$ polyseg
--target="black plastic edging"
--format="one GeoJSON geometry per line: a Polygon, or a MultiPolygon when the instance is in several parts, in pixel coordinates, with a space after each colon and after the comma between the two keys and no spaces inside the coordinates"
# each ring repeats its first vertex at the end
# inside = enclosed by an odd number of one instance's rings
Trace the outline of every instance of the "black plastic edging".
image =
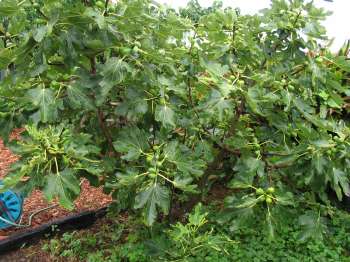
{"type": "Polygon", "coordinates": [[[1,241],[0,242],[0,255],[1,255],[19,248],[25,245],[31,245],[36,243],[42,238],[48,235],[53,234],[56,232],[62,233],[66,231],[72,230],[76,230],[86,228],[94,224],[96,220],[105,216],[107,212],[107,207],[106,207],[93,211],[87,211],[80,213],[68,216],[61,219],[58,219],[30,230],[16,234],[16,233],[1,241]]]}

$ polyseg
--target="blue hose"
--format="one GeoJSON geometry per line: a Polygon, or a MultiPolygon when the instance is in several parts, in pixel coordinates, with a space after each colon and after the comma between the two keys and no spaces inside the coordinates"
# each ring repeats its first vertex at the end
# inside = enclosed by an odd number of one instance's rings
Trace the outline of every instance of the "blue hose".
{"type": "MultiPolygon", "coordinates": [[[[0,193],[0,216],[4,219],[0,219],[0,229],[4,229],[8,228],[12,226],[11,224],[5,222],[5,221],[9,221],[13,223],[17,223],[20,219],[22,214],[23,206],[23,199],[20,195],[16,193],[11,190],[7,190],[7,191],[0,193]]],[[[0,182],[0,186],[2,184],[1,180],[0,182]]]]}

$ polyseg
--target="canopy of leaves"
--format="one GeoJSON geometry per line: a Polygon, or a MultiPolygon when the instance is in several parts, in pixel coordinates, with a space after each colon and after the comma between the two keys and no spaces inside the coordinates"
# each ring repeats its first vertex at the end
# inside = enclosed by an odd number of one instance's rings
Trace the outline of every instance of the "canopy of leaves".
{"type": "MultiPolygon", "coordinates": [[[[321,46],[328,40],[322,23],[328,13],[305,0],[274,0],[269,8],[256,15],[243,15],[230,8],[223,9],[219,3],[209,9],[202,9],[193,2],[179,14],[147,0],[121,0],[114,4],[101,5],[100,1],[37,1],[1,0],[0,5],[0,68],[3,78],[0,84],[0,133],[5,139],[13,128],[28,125],[28,138],[18,144],[22,166],[14,168],[6,184],[13,186],[26,175],[26,183],[22,183],[23,190],[44,189],[48,198],[58,197],[67,208],[79,192],[78,178],[82,176],[102,182],[125,207],[141,209],[148,225],[156,221],[158,212],[169,214],[171,203],[196,198],[195,194],[208,192],[213,180],[224,188],[227,184],[246,193],[236,206],[236,199],[229,199],[230,208],[250,213],[250,209],[258,205],[267,207],[267,222],[272,228],[274,211],[280,206],[292,206],[292,199],[304,192],[309,192],[313,198],[328,203],[327,190],[335,190],[338,199],[350,194],[349,185],[349,85],[350,62],[347,56],[349,48],[345,47],[337,56],[321,46]],[[258,188],[276,187],[276,193],[272,192],[256,195],[258,188]]],[[[309,220],[304,217],[302,221],[307,228],[309,220]]]]}

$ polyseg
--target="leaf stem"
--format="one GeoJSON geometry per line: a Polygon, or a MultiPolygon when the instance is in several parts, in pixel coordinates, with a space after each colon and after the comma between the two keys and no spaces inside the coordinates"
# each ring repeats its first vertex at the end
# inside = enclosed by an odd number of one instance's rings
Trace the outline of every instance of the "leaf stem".
{"type": "Polygon", "coordinates": [[[55,156],[54,158],[56,170],[56,174],[59,175],[60,175],[58,164],[57,159],[55,156]]]}

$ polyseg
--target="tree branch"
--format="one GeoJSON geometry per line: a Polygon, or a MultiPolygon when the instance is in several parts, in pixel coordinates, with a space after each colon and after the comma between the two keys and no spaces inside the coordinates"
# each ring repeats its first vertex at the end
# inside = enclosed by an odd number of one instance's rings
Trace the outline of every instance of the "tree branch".
{"type": "Polygon", "coordinates": [[[102,110],[100,109],[98,109],[97,114],[99,126],[101,130],[107,141],[109,148],[109,152],[113,151],[113,152],[117,153],[116,152],[113,145],[113,140],[111,134],[109,130],[105,124],[104,114],[102,110]]]}
{"type": "Polygon", "coordinates": [[[107,16],[108,14],[108,10],[109,0],[105,0],[105,9],[103,13],[104,16],[107,16]]]}

